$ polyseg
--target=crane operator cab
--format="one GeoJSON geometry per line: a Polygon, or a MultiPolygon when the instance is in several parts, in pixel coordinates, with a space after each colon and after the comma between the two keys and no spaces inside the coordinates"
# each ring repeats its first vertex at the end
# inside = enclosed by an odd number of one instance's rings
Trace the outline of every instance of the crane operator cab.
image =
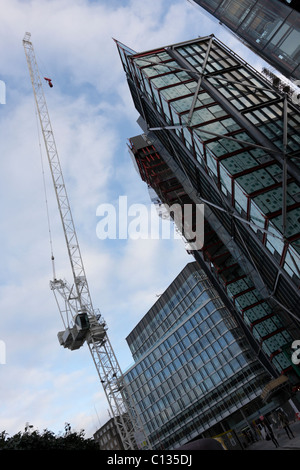
{"type": "Polygon", "coordinates": [[[79,331],[89,330],[90,324],[88,316],[86,312],[81,312],[77,314],[75,318],[75,324],[77,327],[79,331]]]}
{"type": "Polygon", "coordinates": [[[86,312],[81,311],[75,316],[74,321],[74,326],[66,328],[66,330],[58,333],[58,339],[60,343],[63,347],[71,350],[75,350],[80,348],[84,344],[85,340],[90,328],[90,324],[88,316],[86,312]]]}

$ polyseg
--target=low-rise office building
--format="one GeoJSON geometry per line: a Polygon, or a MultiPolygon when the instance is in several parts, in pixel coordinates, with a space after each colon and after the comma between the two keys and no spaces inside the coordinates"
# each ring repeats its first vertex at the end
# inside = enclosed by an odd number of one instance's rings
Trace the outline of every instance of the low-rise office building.
{"type": "Polygon", "coordinates": [[[113,418],[108,421],[95,432],[94,436],[94,440],[98,443],[101,450],[124,450],[124,448],[116,426],[114,422],[113,418]]]}

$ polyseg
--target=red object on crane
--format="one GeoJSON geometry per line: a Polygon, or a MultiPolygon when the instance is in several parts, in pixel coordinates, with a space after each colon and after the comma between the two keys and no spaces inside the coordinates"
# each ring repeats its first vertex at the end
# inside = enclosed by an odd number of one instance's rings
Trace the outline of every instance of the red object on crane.
{"type": "Polygon", "coordinates": [[[44,77],[45,80],[48,81],[49,86],[52,88],[53,87],[52,80],[49,78],[44,77]]]}

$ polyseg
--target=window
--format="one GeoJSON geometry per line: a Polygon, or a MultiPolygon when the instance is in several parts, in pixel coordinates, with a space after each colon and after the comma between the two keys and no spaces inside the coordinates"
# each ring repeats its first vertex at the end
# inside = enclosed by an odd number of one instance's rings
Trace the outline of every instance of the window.
{"type": "Polygon", "coordinates": [[[221,165],[225,167],[228,172],[232,175],[243,171],[247,169],[252,168],[258,165],[258,163],[255,158],[252,154],[251,152],[243,152],[243,151],[231,157],[227,157],[226,159],[222,160],[221,165]]]}
{"type": "Polygon", "coordinates": [[[235,184],[235,206],[239,213],[242,213],[242,209],[246,214],[247,212],[247,204],[248,200],[246,194],[242,190],[236,182],[235,184]]]}
{"type": "Polygon", "coordinates": [[[270,40],[265,49],[266,54],[273,56],[279,63],[283,63],[287,69],[291,70],[298,65],[299,61],[299,50],[300,38],[299,15],[297,12],[293,11],[288,17],[281,25],[274,36],[270,40]]]}
{"type": "Polygon", "coordinates": [[[288,273],[291,276],[295,275],[298,279],[300,274],[300,272],[299,274],[300,266],[300,258],[299,253],[297,253],[295,249],[290,245],[285,258],[284,268],[288,273]]]}
{"type": "Polygon", "coordinates": [[[168,102],[164,99],[162,98],[161,102],[162,102],[163,109],[165,117],[166,122],[169,124],[171,124],[171,116],[168,102]]]}
{"type": "Polygon", "coordinates": [[[218,10],[218,15],[222,16],[222,21],[236,29],[240,23],[241,23],[248,13],[252,4],[252,0],[245,0],[242,2],[239,0],[229,0],[224,3],[218,10]]]}
{"type": "Polygon", "coordinates": [[[271,253],[275,255],[275,251],[280,257],[282,254],[284,246],[284,242],[282,240],[281,234],[277,231],[271,223],[269,223],[268,227],[268,231],[274,234],[274,236],[268,234],[267,237],[266,246],[271,253]]]}
{"type": "Polygon", "coordinates": [[[217,168],[217,160],[212,156],[213,155],[209,152],[206,153],[207,157],[207,164],[208,168],[212,171],[213,174],[217,176],[218,173],[217,168]]]}
{"type": "Polygon", "coordinates": [[[239,32],[245,36],[249,41],[258,45],[261,47],[266,44],[269,39],[274,35],[281,25],[284,19],[290,11],[288,7],[278,2],[276,4],[271,0],[259,0],[251,10],[251,12],[243,22],[239,28],[239,32]]]}
{"type": "Polygon", "coordinates": [[[215,386],[219,384],[221,382],[221,378],[219,374],[220,373],[215,372],[217,373],[214,373],[211,377],[211,379],[213,383],[215,386]]]}
{"type": "MultiPolygon", "coordinates": [[[[254,224],[262,228],[266,227],[265,226],[265,218],[263,214],[259,210],[254,201],[255,200],[251,200],[250,211],[250,221],[254,224]]],[[[256,232],[257,232],[258,229],[252,225],[250,225],[251,229],[256,232]]]]}

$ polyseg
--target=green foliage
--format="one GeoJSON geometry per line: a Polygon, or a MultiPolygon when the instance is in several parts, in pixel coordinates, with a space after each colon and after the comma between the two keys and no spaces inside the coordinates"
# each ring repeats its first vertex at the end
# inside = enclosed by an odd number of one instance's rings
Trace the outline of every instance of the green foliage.
{"type": "Polygon", "coordinates": [[[56,436],[52,431],[46,429],[41,433],[36,430],[29,432],[25,429],[24,433],[20,432],[10,437],[8,435],[4,430],[0,435],[0,450],[53,450],[57,451],[64,450],[100,450],[97,444],[92,438],[86,439],[84,437],[84,431],[76,432],[69,432],[64,435],[60,435],[56,436]]]}

